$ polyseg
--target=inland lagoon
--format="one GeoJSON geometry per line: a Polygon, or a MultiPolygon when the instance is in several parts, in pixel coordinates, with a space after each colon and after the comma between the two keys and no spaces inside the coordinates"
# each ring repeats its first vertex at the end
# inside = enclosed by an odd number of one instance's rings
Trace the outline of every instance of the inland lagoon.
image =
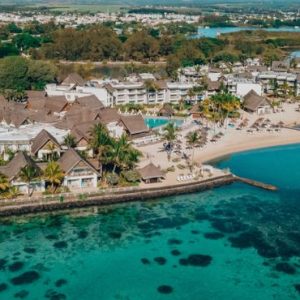
{"type": "Polygon", "coordinates": [[[248,27],[243,27],[237,26],[235,27],[199,27],[197,33],[192,35],[192,38],[206,37],[211,38],[215,38],[217,37],[221,34],[225,34],[243,31],[262,30],[269,32],[300,32],[300,28],[298,27],[286,27],[270,28],[248,27]]]}
{"type": "Polygon", "coordinates": [[[239,153],[218,163],[219,167],[230,168],[237,174],[279,186],[278,192],[269,192],[238,183],[206,192],[166,198],[154,201],[130,203],[119,205],[28,217],[19,217],[1,220],[0,235],[0,299],[78,299],[82,300],[117,299],[135,300],[170,299],[216,299],[241,300],[298,299],[300,295],[300,145],[294,145],[239,153]]]}

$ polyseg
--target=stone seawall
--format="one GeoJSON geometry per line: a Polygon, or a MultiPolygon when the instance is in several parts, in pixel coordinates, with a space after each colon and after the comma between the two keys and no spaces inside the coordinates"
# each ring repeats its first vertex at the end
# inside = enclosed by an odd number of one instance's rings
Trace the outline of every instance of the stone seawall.
{"type": "Polygon", "coordinates": [[[17,205],[2,206],[0,210],[0,217],[18,215],[32,214],[42,212],[47,212],[95,206],[114,204],[133,201],[145,201],[151,199],[202,191],[230,184],[238,180],[233,175],[229,174],[216,178],[208,179],[201,182],[196,182],[170,186],[145,189],[138,190],[121,193],[106,195],[89,196],[87,199],[79,200],[75,198],[66,200],[62,202],[56,201],[43,203],[43,202],[24,204],[20,203],[17,205]]]}

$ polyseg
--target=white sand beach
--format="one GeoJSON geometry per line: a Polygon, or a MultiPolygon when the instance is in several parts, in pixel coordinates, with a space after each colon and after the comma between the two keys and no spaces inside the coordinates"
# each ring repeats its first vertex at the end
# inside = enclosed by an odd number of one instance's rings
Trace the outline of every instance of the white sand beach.
{"type": "MultiPolygon", "coordinates": [[[[156,144],[144,146],[139,149],[144,153],[144,157],[140,163],[140,166],[143,166],[150,162],[152,162],[164,170],[174,166],[176,171],[167,173],[166,178],[161,184],[165,185],[178,183],[178,176],[187,174],[192,172],[188,168],[182,169],[178,168],[178,165],[187,165],[187,161],[182,158],[182,153],[186,153],[190,161],[194,151],[194,162],[201,164],[205,164],[212,160],[234,153],[253,149],[269,147],[273,146],[300,143],[300,130],[285,128],[300,123],[300,112],[296,111],[298,104],[284,104],[282,113],[273,113],[261,116],[256,115],[243,112],[240,120],[237,121],[234,127],[221,128],[211,129],[209,134],[208,141],[204,147],[200,148],[189,149],[185,142],[185,137],[188,132],[201,129],[198,125],[193,125],[186,129],[179,132],[179,138],[181,149],[181,153],[172,153],[171,159],[168,160],[167,154],[163,149],[163,142],[156,144]],[[270,124],[277,124],[282,121],[285,127],[277,131],[273,130],[262,130],[258,132],[249,133],[249,127],[259,118],[269,119],[270,124]],[[240,130],[236,129],[237,125],[244,119],[248,119],[248,126],[240,130]],[[213,135],[220,132],[223,133],[223,137],[216,142],[209,141],[213,135]]],[[[214,176],[219,176],[223,174],[220,170],[215,170],[214,176]]]]}

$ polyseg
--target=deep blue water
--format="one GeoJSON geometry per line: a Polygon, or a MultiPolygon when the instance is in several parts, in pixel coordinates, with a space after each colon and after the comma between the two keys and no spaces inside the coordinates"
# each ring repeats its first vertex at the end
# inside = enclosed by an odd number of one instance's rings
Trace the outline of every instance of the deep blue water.
{"type": "Polygon", "coordinates": [[[299,299],[300,291],[300,201],[299,181],[300,145],[293,145],[235,154],[229,160],[219,163],[223,167],[230,167],[236,174],[279,185],[279,192],[268,192],[241,184],[236,184],[201,193],[197,193],[144,202],[139,202],[107,207],[79,210],[51,215],[47,214],[34,217],[19,217],[1,220],[0,235],[0,299],[55,299],[78,299],[82,300],[117,299],[148,300],[159,299],[244,300],[299,299]]]}
{"type": "Polygon", "coordinates": [[[272,32],[300,32],[300,28],[290,27],[269,28],[265,28],[245,27],[221,27],[207,28],[199,27],[198,31],[199,32],[191,37],[195,37],[193,38],[202,37],[207,37],[214,38],[218,36],[218,34],[223,34],[241,31],[250,30],[257,30],[259,29],[272,32]]]}

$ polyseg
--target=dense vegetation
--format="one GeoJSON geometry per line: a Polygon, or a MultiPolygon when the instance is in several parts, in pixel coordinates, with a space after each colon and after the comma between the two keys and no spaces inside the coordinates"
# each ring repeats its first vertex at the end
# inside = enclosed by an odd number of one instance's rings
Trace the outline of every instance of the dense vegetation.
{"type": "Polygon", "coordinates": [[[20,91],[30,89],[43,89],[44,85],[49,82],[53,82],[56,75],[57,70],[53,65],[46,62],[34,60],[28,60],[24,58],[11,56],[0,60],[0,89],[12,89],[20,91]]]}
{"type": "MultiPolygon", "coordinates": [[[[75,61],[100,61],[104,62],[115,61],[136,61],[143,62],[144,66],[151,61],[166,61],[165,75],[176,77],[178,67],[197,64],[226,62],[231,63],[244,60],[249,57],[261,57],[267,65],[283,57],[286,53],[282,50],[287,47],[300,47],[300,33],[295,33],[256,31],[246,31],[223,35],[218,38],[198,38],[192,39],[188,36],[198,28],[194,25],[185,23],[162,25],[150,28],[135,23],[131,24],[117,24],[110,22],[100,25],[79,26],[75,28],[65,28],[52,22],[41,24],[37,22],[31,22],[21,27],[13,23],[0,26],[0,58],[21,55],[30,55],[34,61],[21,59],[14,62],[15,58],[0,60],[0,63],[3,67],[0,73],[0,88],[9,88],[16,83],[11,81],[6,64],[10,63],[15,64],[16,76],[21,74],[22,79],[18,79],[17,86],[23,89],[32,88],[41,89],[46,81],[53,81],[58,71],[49,63],[42,63],[42,61],[50,61],[57,66],[57,60],[75,61]]],[[[122,69],[120,74],[125,75],[138,70],[132,64],[128,64],[122,69]]],[[[203,22],[228,22],[227,18],[214,18],[207,16],[202,19],[203,22]]],[[[75,71],[86,77],[92,74],[87,66],[75,71]]],[[[61,78],[71,71],[70,66],[64,66],[61,78]]],[[[109,77],[110,72],[103,70],[109,77]]],[[[153,69],[148,71],[158,71],[153,69]]]]}

